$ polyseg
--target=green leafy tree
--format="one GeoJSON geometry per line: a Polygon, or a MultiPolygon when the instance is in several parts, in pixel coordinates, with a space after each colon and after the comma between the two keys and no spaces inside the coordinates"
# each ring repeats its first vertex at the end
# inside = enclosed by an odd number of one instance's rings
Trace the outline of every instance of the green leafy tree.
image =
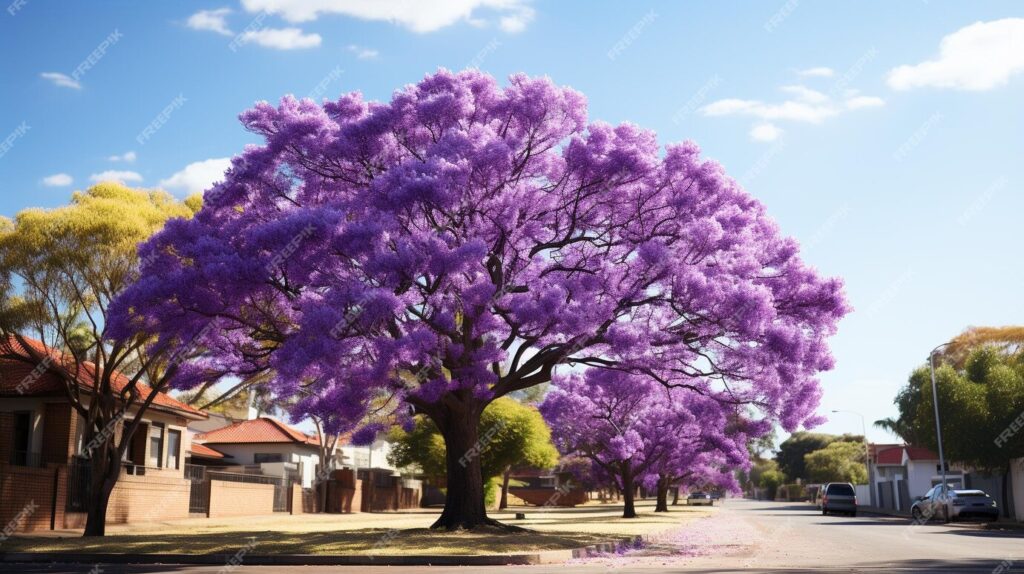
{"type": "Polygon", "coordinates": [[[846,434],[840,436],[823,433],[817,433],[802,431],[797,431],[781,443],[775,459],[778,463],[780,469],[790,481],[794,482],[798,479],[806,481],[810,479],[805,460],[806,455],[826,447],[836,441],[843,441],[857,444],[863,449],[863,436],[846,434]]]}
{"type": "MultiPolygon", "coordinates": [[[[1024,457],[1024,431],[1020,428],[1024,411],[1024,354],[1018,346],[994,344],[987,338],[982,345],[968,352],[961,362],[955,354],[936,365],[936,383],[943,434],[945,455],[949,459],[985,472],[1002,474],[1003,478],[1002,508],[1008,516],[1008,486],[1012,459],[1024,457]]],[[[925,365],[914,371],[902,393],[915,395],[916,399],[900,405],[900,423],[911,429],[922,445],[936,450],[934,407],[929,366],[925,365]]]]}
{"type": "Polygon", "coordinates": [[[842,440],[837,440],[820,449],[805,455],[805,466],[810,480],[814,482],[849,482],[855,484],[867,484],[867,472],[865,466],[863,444],[859,444],[842,440]]]}
{"type": "MultiPolygon", "coordinates": [[[[463,453],[464,457],[479,456],[485,481],[492,485],[501,477],[501,508],[507,507],[507,494],[510,471],[517,466],[544,468],[554,467],[558,460],[558,453],[551,441],[550,430],[536,408],[507,397],[496,400],[487,406],[482,415],[480,427],[480,438],[475,452],[463,453]]],[[[441,478],[446,475],[446,453],[444,440],[436,426],[428,417],[417,417],[413,430],[394,429],[389,438],[393,445],[389,461],[397,467],[418,466],[427,477],[441,478]]]]}
{"type": "Polygon", "coordinates": [[[770,500],[775,500],[778,489],[785,481],[785,476],[781,471],[769,469],[762,474],[761,475],[758,483],[760,487],[766,490],[766,497],[770,500]]]}
{"type": "Polygon", "coordinates": [[[67,400],[84,422],[83,445],[87,445],[92,468],[84,536],[103,536],[108,500],[120,473],[122,461],[138,425],[158,393],[145,391],[143,385],[160,392],[166,391],[181,361],[187,359],[187,353],[170,356],[144,331],[116,338],[106,331],[109,302],[137,277],[139,262],[135,246],[150,237],[172,218],[190,218],[200,205],[195,197],[183,202],[164,192],[134,190],[114,183],[103,183],[73,195],[70,205],[48,210],[27,208],[11,220],[0,218],[0,355],[6,361],[21,361],[32,366],[41,365],[61,382],[67,400]],[[124,385],[114,384],[115,371],[128,378],[124,385]]]}

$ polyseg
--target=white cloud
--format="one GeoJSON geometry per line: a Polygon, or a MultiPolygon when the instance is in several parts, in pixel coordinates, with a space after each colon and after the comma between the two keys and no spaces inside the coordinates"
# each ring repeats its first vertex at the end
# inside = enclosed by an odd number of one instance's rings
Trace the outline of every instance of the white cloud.
{"type": "Polygon", "coordinates": [[[752,140],[764,142],[771,142],[776,140],[782,135],[783,130],[770,123],[756,124],[751,130],[750,135],[752,140]]]}
{"type": "Polygon", "coordinates": [[[711,103],[701,108],[701,112],[708,116],[746,115],[764,120],[785,120],[812,123],[818,123],[837,114],[838,110],[832,105],[822,105],[793,100],[789,100],[774,104],[762,102],[757,100],[723,99],[711,103]]]}
{"type": "Polygon", "coordinates": [[[108,170],[102,172],[90,175],[89,179],[94,182],[99,182],[112,181],[124,184],[132,182],[141,182],[143,178],[139,173],[132,171],[112,170],[108,170]]]}
{"type": "Polygon", "coordinates": [[[1024,71],[1024,18],[1008,18],[987,22],[977,22],[945,36],[941,41],[937,58],[914,65],[903,65],[890,70],[887,80],[888,85],[895,90],[907,90],[920,87],[949,88],[978,91],[987,90],[1006,84],[1011,76],[1024,71]]]}
{"type": "Polygon", "coordinates": [[[108,157],[108,161],[117,162],[123,162],[130,163],[134,162],[137,158],[137,153],[133,151],[129,151],[120,155],[112,155],[108,157]]]}
{"type": "Polygon", "coordinates": [[[57,86],[75,89],[81,89],[81,84],[76,80],[65,74],[57,72],[45,72],[40,74],[42,78],[49,80],[57,86]]]}
{"type": "Polygon", "coordinates": [[[808,69],[798,70],[798,75],[806,77],[830,77],[834,76],[834,70],[828,67],[813,67],[808,69]]]}
{"type": "Polygon", "coordinates": [[[242,0],[242,6],[250,12],[266,12],[279,15],[289,22],[306,22],[315,20],[322,14],[338,14],[373,21],[385,21],[400,25],[419,33],[433,32],[461,21],[479,22],[480,18],[473,14],[480,9],[489,10],[500,13],[502,17],[500,24],[503,29],[509,32],[521,31],[533,16],[533,11],[527,4],[526,0],[281,0],[242,0]]]}
{"type": "Polygon", "coordinates": [[[264,47],[282,50],[305,49],[319,46],[322,40],[321,36],[315,33],[305,34],[301,29],[289,27],[280,29],[266,28],[244,32],[240,37],[240,43],[254,43],[264,47]]]}
{"type": "Polygon", "coordinates": [[[177,172],[168,178],[160,181],[159,186],[167,189],[180,191],[187,195],[202,192],[210,188],[213,184],[222,180],[224,173],[231,165],[230,158],[214,158],[188,164],[185,168],[177,172]]]}
{"type": "Polygon", "coordinates": [[[51,187],[63,187],[71,185],[73,182],[73,178],[69,175],[65,173],[57,173],[43,178],[42,183],[44,186],[51,187]]]}
{"type": "Polygon", "coordinates": [[[798,100],[814,104],[822,103],[828,101],[829,97],[820,92],[801,85],[791,85],[787,86],[783,86],[781,90],[788,93],[794,94],[798,100]]]}
{"type": "Polygon", "coordinates": [[[853,96],[845,100],[846,109],[853,110],[871,107],[877,107],[884,106],[884,100],[878,97],[868,96],[853,96]]]}
{"type": "Polygon", "coordinates": [[[711,117],[734,116],[746,116],[760,120],[750,129],[750,137],[756,141],[770,142],[779,138],[783,132],[776,122],[797,122],[819,124],[830,118],[858,109],[882,106],[884,102],[881,98],[861,95],[855,90],[845,90],[840,93],[833,90],[828,94],[798,84],[781,86],[779,90],[793,97],[776,103],[754,100],[731,98],[714,101],[698,109],[703,115],[711,117]]]}
{"type": "Polygon", "coordinates": [[[211,10],[202,10],[190,16],[187,21],[187,26],[195,30],[212,31],[222,35],[229,36],[233,34],[227,26],[226,19],[227,15],[231,13],[231,9],[226,8],[211,10]]]}
{"type": "Polygon", "coordinates": [[[378,57],[379,53],[377,50],[359,46],[357,45],[350,45],[346,48],[359,59],[374,59],[378,57]]]}
{"type": "Polygon", "coordinates": [[[516,13],[510,15],[504,16],[500,19],[500,26],[503,31],[510,33],[518,33],[523,31],[534,16],[534,10],[528,7],[524,7],[516,13]]]}

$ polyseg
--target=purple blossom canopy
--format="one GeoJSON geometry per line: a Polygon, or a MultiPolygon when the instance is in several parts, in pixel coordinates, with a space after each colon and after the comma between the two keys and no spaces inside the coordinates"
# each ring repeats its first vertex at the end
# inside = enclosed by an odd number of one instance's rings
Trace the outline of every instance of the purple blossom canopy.
{"type": "MultiPolygon", "coordinates": [[[[799,259],[796,241],[782,235],[763,207],[689,142],[660,147],[653,132],[628,124],[588,122],[584,96],[547,79],[513,75],[504,86],[479,71],[441,71],[396,92],[388,103],[368,102],[355,92],[321,104],[286,96],[276,107],[263,101],[240,116],[245,127],[265,140],[235,157],[225,179],[206,192],[202,210],[191,220],[174,220],[140,248],[142,278],[114,303],[112,328],[125,330],[135,322],[181,348],[204,348],[205,358],[183,366],[175,384],[183,389],[217,377],[266,372],[279,395],[300,397],[293,415],[318,414],[333,432],[352,427],[370,408],[407,402],[423,410],[465,391],[480,402],[547,381],[558,366],[572,363],[637,375],[638,379],[757,407],[764,417],[793,430],[812,416],[820,394],[816,374],[833,366],[826,341],[847,309],[840,280],[821,277],[799,259]]],[[[624,436],[622,451],[636,447],[624,436]]]]}
{"type": "Polygon", "coordinates": [[[746,406],[733,404],[683,388],[667,388],[644,376],[604,369],[591,368],[584,373],[557,377],[540,410],[551,429],[555,445],[563,455],[583,457],[591,461],[596,475],[615,479],[619,489],[627,488],[622,482],[625,471],[653,490],[660,476],[674,484],[695,485],[714,485],[722,488],[737,489],[733,470],[748,465],[747,441],[768,431],[770,427],[762,421],[752,421],[743,415],[746,406]]]}

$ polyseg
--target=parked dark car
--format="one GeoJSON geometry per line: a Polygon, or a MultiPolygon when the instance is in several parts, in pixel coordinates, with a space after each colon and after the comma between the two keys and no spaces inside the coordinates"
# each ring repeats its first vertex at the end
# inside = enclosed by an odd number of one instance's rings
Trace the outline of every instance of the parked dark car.
{"type": "Polygon", "coordinates": [[[918,498],[911,507],[911,513],[915,522],[922,523],[934,518],[947,522],[961,519],[976,518],[992,521],[998,520],[999,510],[996,501],[982,490],[954,489],[946,487],[944,497],[942,485],[936,485],[925,495],[918,498]]]}
{"type": "Polygon", "coordinates": [[[714,505],[714,500],[711,495],[703,492],[693,492],[688,495],[687,500],[687,505],[714,505]]]}
{"type": "Polygon", "coordinates": [[[848,483],[827,483],[822,490],[821,507],[823,516],[832,513],[844,513],[855,517],[857,513],[857,499],[855,490],[852,484],[848,483]]]}

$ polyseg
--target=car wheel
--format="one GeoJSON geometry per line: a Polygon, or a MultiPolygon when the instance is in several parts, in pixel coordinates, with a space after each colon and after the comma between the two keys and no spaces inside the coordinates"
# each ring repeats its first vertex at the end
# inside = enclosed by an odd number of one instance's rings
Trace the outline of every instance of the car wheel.
{"type": "Polygon", "coordinates": [[[989,518],[989,522],[997,522],[999,518],[998,515],[994,515],[989,518]]]}
{"type": "Polygon", "coordinates": [[[855,511],[851,512],[849,514],[850,517],[855,517],[857,516],[857,512],[855,511]]]}
{"type": "Polygon", "coordinates": [[[916,506],[912,508],[912,516],[915,522],[922,523],[927,521],[923,517],[923,513],[919,507],[916,506]]]}

